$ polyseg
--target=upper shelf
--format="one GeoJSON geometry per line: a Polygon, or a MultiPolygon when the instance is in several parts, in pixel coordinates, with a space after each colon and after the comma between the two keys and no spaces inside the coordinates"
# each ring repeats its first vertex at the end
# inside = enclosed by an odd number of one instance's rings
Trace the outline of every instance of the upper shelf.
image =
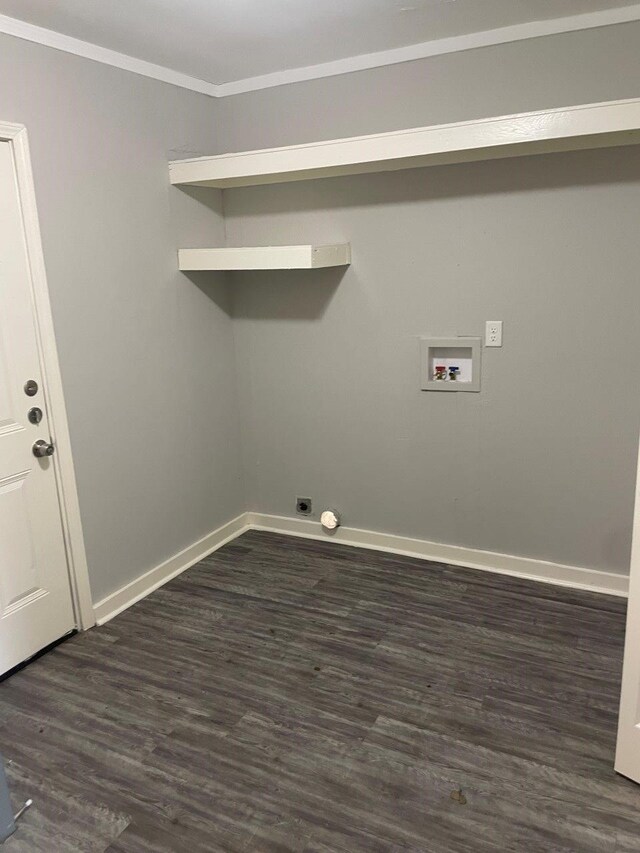
{"type": "Polygon", "coordinates": [[[179,249],[179,269],[183,271],[223,270],[313,269],[317,268],[349,265],[351,261],[350,243],[319,246],[311,245],[185,249],[179,249]]]}
{"type": "Polygon", "coordinates": [[[511,115],[307,144],[174,161],[169,164],[171,183],[226,188],[276,183],[352,174],[396,170],[421,166],[449,164],[534,154],[635,144],[640,142],[640,98],[511,115]]]}

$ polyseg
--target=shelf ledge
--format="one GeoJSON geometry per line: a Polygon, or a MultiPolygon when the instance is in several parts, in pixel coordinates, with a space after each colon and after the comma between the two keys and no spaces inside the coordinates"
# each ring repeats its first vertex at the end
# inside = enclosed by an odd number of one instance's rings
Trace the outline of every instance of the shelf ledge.
{"type": "Polygon", "coordinates": [[[223,188],[248,186],[365,173],[502,158],[526,155],[634,144],[640,143],[640,99],[629,99],[518,114],[299,145],[175,161],[169,164],[171,183],[177,185],[195,185],[223,188]]]}
{"type": "Polygon", "coordinates": [[[350,243],[345,244],[276,246],[258,247],[211,248],[180,249],[178,253],[179,269],[183,271],[228,270],[309,269],[350,265],[351,259],[350,243]]]}

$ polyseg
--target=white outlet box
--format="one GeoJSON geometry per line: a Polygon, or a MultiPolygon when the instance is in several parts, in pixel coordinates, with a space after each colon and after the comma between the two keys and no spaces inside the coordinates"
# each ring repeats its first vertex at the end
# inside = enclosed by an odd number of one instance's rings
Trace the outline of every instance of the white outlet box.
{"type": "Polygon", "coordinates": [[[485,340],[485,347],[502,347],[503,327],[503,321],[486,321],[485,340]]]}
{"type": "Polygon", "coordinates": [[[454,338],[420,338],[421,377],[421,389],[428,391],[455,391],[480,392],[480,369],[482,342],[481,337],[458,337],[454,338]],[[436,378],[438,366],[443,366],[445,375],[442,379],[436,378]],[[454,366],[458,368],[456,379],[451,379],[450,368],[454,366]]]}

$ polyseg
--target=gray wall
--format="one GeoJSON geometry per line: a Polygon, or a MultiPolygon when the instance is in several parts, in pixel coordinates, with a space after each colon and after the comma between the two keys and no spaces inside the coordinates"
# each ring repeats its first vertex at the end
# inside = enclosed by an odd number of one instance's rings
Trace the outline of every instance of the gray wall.
{"type": "Polygon", "coordinates": [[[209,194],[210,206],[168,185],[167,159],[211,150],[215,137],[213,102],[207,98],[99,64],[5,36],[0,38],[0,119],[26,124],[29,133],[42,235],[77,476],[93,596],[95,601],[163,561],[243,510],[232,334],[225,285],[209,277],[207,285],[196,286],[177,271],[176,245],[223,239],[216,194],[209,194]]]}
{"type": "Polygon", "coordinates": [[[350,74],[263,90],[218,100],[217,107],[220,152],[313,141],[530,110],[638,96],[640,76],[640,22],[523,41],[457,53],[350,74]]]}
{"type": "MultiPolygon", "coordinates": [[[[293,515],[295,494],[313,497],[317,509],[330,505],[342,510],[347,525],[611,571],[628,572],[634,478],[640,420],[640,239],[640,149],[580,153],[229,191],[224,196],[228,245],[351,240],[354,257],[350,270],[236,275],[233,288],[247,498],[252,510],[293,515]],[[484,351],[483,389],[480,395],[424,393],[419,390],[418,336],[481,335],[487,318],[505,320],[504,348],[484,351]]],[[[633,25],[537,40],[226,99],[219,106],[220,149],[247,148],[563,104],[638,95],[640,27],[633,25]]]]}
{"type": "Polygon", "coordinates": [[[224,244],[220,194],[210,190],[186,192],[168,186],[168,158],[376,131],[523,109],[638,95],[640,27],[628,25],[493,48],[285,87],[218,101],[9,37],[0,35],[0,119],[25,123],[29,129],[43,240],[72,439],[94,599],[99,600],[247,508],[290,515],[295,493],[343,508],[347,524],[606,569],[627,570],[634,463],[639,420],[638,381],[638,151],[590,153],[227,192],[228,243],[350,239],[355,263],[342,279],[338,271],[236,276],[229,285],[211,273],[187,278],[177,271],[176,246],[224,244]],[[431,395],[418,392],[417,335],[480,334],[485,319],[505,319],[505,347],[486,353],[482,395],[431,395]],[[556,361],[569,365],[567,379],[546,376],[556,361]],[[607,345],[602,353],[590,337],[597,331],[607,345]]]}

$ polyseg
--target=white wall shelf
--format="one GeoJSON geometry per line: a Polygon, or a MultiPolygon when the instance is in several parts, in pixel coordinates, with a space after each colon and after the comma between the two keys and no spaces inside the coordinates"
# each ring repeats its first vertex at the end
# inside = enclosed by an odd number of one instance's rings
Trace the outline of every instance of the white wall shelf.
{"type": "Polygon", "coordinates": [[[493,159],[525,155],[635,144],[640,143],[640,99],[630,99],[533,112],[299,145],[175,161],[170,163],[170,182],[177,185],[198,185],[222,188],[267,184],[336,176],[493,159]]]}
{"type": "Polygon", "coordinates": [[[222,270],[309,269],[350,265],[351,259],[350,243],[319,246],[311,245],[217,248],[180,249],[178,253],[180,271],[222,270]]]}

